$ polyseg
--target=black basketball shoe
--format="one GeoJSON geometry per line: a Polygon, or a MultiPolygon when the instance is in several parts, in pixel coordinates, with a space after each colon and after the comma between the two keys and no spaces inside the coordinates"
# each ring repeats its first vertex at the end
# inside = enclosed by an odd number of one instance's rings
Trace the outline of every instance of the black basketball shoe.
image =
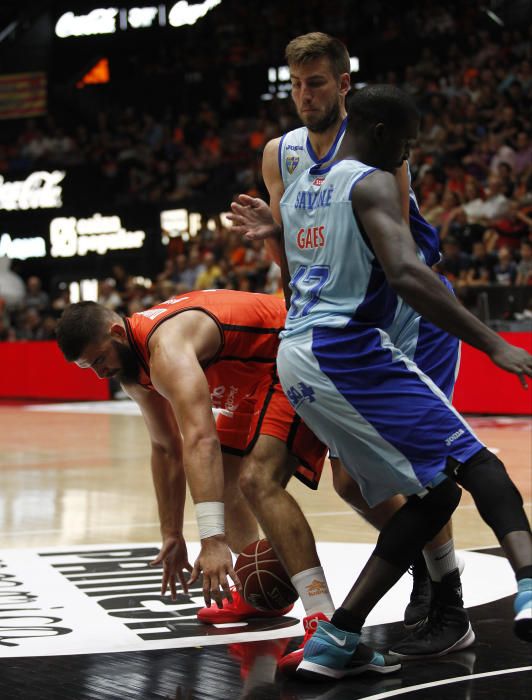
{"type": "Polygon", "coordinates": [[[425,622],[429,614],[432,596],[431,582],[423,555],[421,555],[409,569],[413,579],[410,600],[404,612],[404,626],[408,629],[412,629],[417,627],[425,622]]]}
{"type": "Polygon", "coordinates": [[[390,654],[403,658],[424,658],[441,656],[470,646],[475,640],[475,635],[472,629],[467,612],[463,606],[460,577],[458,568],[445,576],[441,582],[432,582],[432,606],[426,622],[416,628],[405,638],[397,643],[390,650],[390,654]]]}

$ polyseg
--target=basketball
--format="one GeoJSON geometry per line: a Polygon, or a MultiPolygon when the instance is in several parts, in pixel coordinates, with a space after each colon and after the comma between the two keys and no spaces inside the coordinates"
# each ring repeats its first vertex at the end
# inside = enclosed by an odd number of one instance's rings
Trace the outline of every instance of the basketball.
{"type": "Polygon", "coordinates": [[[235,570],[242,584],[242,595],[249,604],[260,610],[279,610],[286,607],[297,600],[298,594],[293,586],[287,573],[267,539],[261,539],[247,546],[237,558],[235,565],[235,570]]]}

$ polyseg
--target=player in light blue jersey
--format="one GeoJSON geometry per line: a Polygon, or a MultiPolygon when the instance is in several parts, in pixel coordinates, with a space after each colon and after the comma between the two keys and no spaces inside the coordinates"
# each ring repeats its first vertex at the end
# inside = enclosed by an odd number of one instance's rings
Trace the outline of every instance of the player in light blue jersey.
{"type": "Polygon", "coordinates": [[[350,106],[348,127],[336,162],[325,168],[312,168],[287,190],[281,202],[286,255],[292,293],[284,338],[278,354],[278,370],[285,392],[306,423],[332,448],[359,484],[370,506],[399,491],[411,497],[382,530],[372,557],[330,623],[322,623],[306,646],[300,673],[340,677],[349,672],[349,652],[356,648],[362,626],[369,611],[405,570],[412,558],[445,522],[459,502],[458,483],[471,492],[482,517],[494,531],[516,573],[518,584],[515,630],[524,639],[532,640],[532,541],[521,498],[501,462],[482,445],[436,385],[392,341],[383,328],[391,328],[397,309],[397,294],[428,320],[485,352],[499,366],[522,377],[532,376],[532,355],[507,343],[457,303],[423,260],[423,253],[402,221],[400,200],[392,174],[407,157],[410,143],[417,135],[418,119],[415,107],[406,94],[391,86],[373,86],[356,93],[350,106]]]}
{"type": "MultiPolygon", "coordinates": [[[[285,188],[295,181],[306,168],[330,162],[341,145],[347,122],[345,98],[350,87],[348,50],[340,41],[319,31],[297,37],[288,44],[285,55],[291,72],[293,101],[303,126],[269,142],[265,148],[263,160],[263,176],[270,195],[270,205],[276,218],[280,221],[279,203],[285,188]]],[[[394,323],[397,342],[410,357],[414,358],[448,396],[452,394],[459,352],[459,342],[420,318],[418,314],[402,302],[394,323]]],[[[328,610],[330,599],[327,595],[314,596],[309,605],[305,597],[306,586],[315,579],[319,564],[310,532],[305,526],[303,516],[278,486],[275,512],[256,513],[265,528],[268,518],[289,520],[293,523],[299,522],[298,558],[307,551],[307,568],[293,578],[305,606],[306,616],[303,621],[306,631],[311,630],[315,624],[315,612],[328,610]]],[[[332,458],[333,482],[337,493],[379,530],[405,501],[396,495],[371,510],[364,500],[357,485],[342,468],[338,459],[332,458]]],[[[411,599],[405,611],[405,626],[412,629],[425,620],[438,601],[433,593],[424,559],[420,557],[413,565],[413,585],[411,599]]],[[[450,522],[424,551],[434,581],[439,583],[449,572],[457,570],[450,522]]],[[[433,636],[432,644],[423,646],[422,654],[443,653],[454,645],[456,638],[462,638],[469,627],[467,612],[463,611],[461,630],[453,626],[455,638],[449,639],[449,631],[441,632],[445,625],[440,616],[437,627],[441,634],[433,636]]],[[[420,218],[414,198],[411,208],[417,212],[411,219],[425,243],[434,247],[426,259],[431,264],[439,255],[439,240],[436,232],[425,224],[418,225],[420,218]]],[[[409,178],[406,163],[395,175],[401,192],[405,219],[409,214],[409,178]]],[[[270,479],[263,473],[257,487],[257,501],[262,502],[258,492],[279,479],[278,475],[270,474],[270,479]]],[[[289,560],[293,558],[289,541],[284,541],[279,553],[289,571],[289,560]]],[[[274,240],[267,240],[269,249],[275,259],[280,260],[279,247],[274,240]]],[[[283,660],[282,668],[296,662],[298,658],[294,652],[283,660]]],[[[319,579],[326,583],[320,568],[319,579]]]]}
{"type": "Polygon", "coordinates": [[[325,168],[312,168],[286,191],[282,203],[285,243],[292,290],[290,312],[277,364],[285,391],[306,423],[337,453],[360,485],[370,505],[397,491],[412,495],[381,532],[377,547],[357,582],[331,622],[318,624],[317,632],[306,645],[300,672],[337,677],[350,673],[350,654],[356,647],[365,616],[405,569],[409,561],[450,515],[460,498],[455,480],[471,492],[482,517],[493,528],[518,578],[515,631],[522,639],[532,639],[532,549],[529,526],[520,496],[500,461],[479,442],[436,385],[392,341],[387,331],[398,318],[398,294],[424,317],[487,353],[498,366],[522,376],[532,376],[532,356],[509,345],[460,306],[425,263],[422,246],[416,246],[408,228],[402,223],[399,196],[391,174],[403,160],[418,127],[415,109],[407,96],[390,86],[375,86],[358,92],[351,105],[348,129],[336,162],[325,168]]]}
{"type": "MultiPolygon", "coordinates": [[[[298,36],[287,45],[286,54],[291,73],[293,101],[303,126],[269,142],[264,150],[263,175],[270,194],[270,205],[276,217],[280,221],[279,202],[284,191],[308,167],[326,163],[333,158],[341,143],[346,125],[345,97],[349,87],[349,55],[345,46],[335,38],[319,32],[298,36]]],[[[275,513],[269,508],[257,513],[263,527],[268,529],[268,519],[290,521],[299,531],[297,558],[301,561],[302,553],[306,552],[306,568],[297,572],[289,566],[295,558],[288,538],[281,542],[278,551],[304,603],[306,615],[303,621],[306,632],[311,633],[316,623],[317,611],[326,612],[330,606],[325,579],[318,560],[311,534],[300,511],[283,491],[277,474],[268,475],[263,472],[256,486],[257,502],[271,503],[271,499],[261,498],[261,492],[277,484],[275,513]],[[323,581],[324,593],[307,600],[306,587],[316,579],[323,581]]],[[[401,341],[407,354],[421,363],[422,367],[448,396],[452,394],[458,358],[459,342],[420,318],[418,314],[402,302],[395,321],[397,341],[401,341]]],[[[433,591],[424,558],[420,557],[413,565],[413,585],[411,599],[405,611],[405,627],[414,628],[425,620],[431,611],[439,611],[431,646],[424,644],[419,654],[444,653],[469,632],[468,614],[462,609],[461,624],[457,627],[455,613],[450,630],[441,616],[441,602],[446,596],[436,596],[436,586],[433,591]]],[[[362,497],[358,487],[342,468],[338,459],[331,458],[334,485],[337,493],[379,530],[405,501],[397,494],[371,510],[362,497]]],[[[450,522],[424,550],[433,579],[439,588],[442,579],[450,586],[455,586],[458,577],[450,522]],[[446,575],[454,571],[453,581],[446,575]]],[[[426,225],[416,226],[422,239],[435,248],[426,258],[431,264],[439,255],[438,233],[426,225]]],[[[402,196],[404,217],[409,218],[409,180],[406,162],[396,176],[402,196]]],[[[289,669],[300,662],[300,654],[294,652],[284,658],[279,667],[289,669]]],[[[268,241],[271,254],[279,260],[279,250],[274,241],[268,241]]],[[[418,211],[412,222],[420,218],[418,211]]],[[[418,209],[414,199],[411,206],[418,209]]]]}

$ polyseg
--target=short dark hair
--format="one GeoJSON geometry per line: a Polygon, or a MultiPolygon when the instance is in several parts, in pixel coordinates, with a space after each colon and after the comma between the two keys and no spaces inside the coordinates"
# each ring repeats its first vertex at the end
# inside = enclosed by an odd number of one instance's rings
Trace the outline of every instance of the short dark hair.
{"type": "Polygon", "coordinates": [[[413,120],[419,121],[420,114],[412,98],[404,91],[391,84],[377,84],[363,87],[350,98],[348,108],[348,123],[356,127],[362,125],[370,127],[379,122],[390,124],[403,124],[413,120]]]}
{"type": "Polygon", "coordinates": [[[285,56],[289,65],[303,64],[323,57],[328,58],[336,78],[345,73],[350,73],[350,60],[349,53],[346,47],[340,40],[321,32],[312,32],[297,37],[289,42],[285,50],[285,56]]]}
{"type": "Polygon", "coordinates": [[[115,314],[100,304],[90,301],[83,301],[71,305],[65,309],[57,325],[56,336],[59,347],[68,362],[72,362],[79,359],[86,347],[92,342],[99,341],[105,333],[107,324],[115,314]]]}

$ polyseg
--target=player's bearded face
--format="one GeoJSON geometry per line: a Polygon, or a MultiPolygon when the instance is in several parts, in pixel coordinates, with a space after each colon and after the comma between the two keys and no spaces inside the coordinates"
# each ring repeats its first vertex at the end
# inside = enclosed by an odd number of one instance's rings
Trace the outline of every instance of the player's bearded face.
{"type": "Polygon", "coordinates": [[[140,371],[140,366],[136,356],[128,344],[122,343],[112,339],[112,345],[113,345],[119,360],[121,368],[115,377],[123,384],[138,382],[140,371]]]}
{"type": "Polygon", "coordinates": [[[344,97],[348,88],[346,82],[348,75],[336,76],[328,58],[324,57],[290,66],[292,90],[292,98],[299,116],[304,125],[313,133],[323,133],[340,120],[344,97]]]}
{"type": "Polygon", "coordinates": [[[338,121],[340,114],[340,107],[336,99],[331,105],[328,111],[320,115],[319,113],[313,114],[303,113],[305,114],[300,115],[302,121],[309,131],[316,133],[322,133],[338,121]]]}

